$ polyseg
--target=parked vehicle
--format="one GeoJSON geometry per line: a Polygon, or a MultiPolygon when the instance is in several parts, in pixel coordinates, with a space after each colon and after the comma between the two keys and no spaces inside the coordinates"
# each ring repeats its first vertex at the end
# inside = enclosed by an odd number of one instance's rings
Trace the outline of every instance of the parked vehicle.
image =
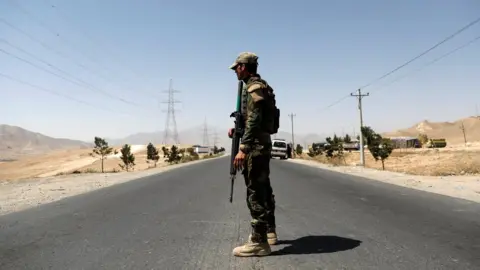
{"type": "Polygon", "coordinates": [[[429,139],[425,146],[428,148],[445,148],[447,145],[446,139],[442,138],[440,139],[429,139]]]}
{"type": "Polygon", "coordinates": [[[356,141],[353,141],[349,143],[343,143],[342,145],[344,150],[346,151],[350,151],[354,150],[356,151],[360,149],[360,143],[356,141]]]}
{"type": "Polygon", "coordinates": [[[288,149],[287,142],[283,139],[273,139],[272,142],[272,146],[271,157],[278,157],[281,159],[287,159],[288,157],[288,149]]]}

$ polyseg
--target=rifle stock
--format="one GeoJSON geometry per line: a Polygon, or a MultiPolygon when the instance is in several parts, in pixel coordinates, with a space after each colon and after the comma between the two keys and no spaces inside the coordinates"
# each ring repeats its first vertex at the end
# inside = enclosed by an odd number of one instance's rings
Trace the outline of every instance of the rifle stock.
{"type": "Polygon", "coordinates": [[[234,121],[235,125],[232,136],[231,158],[230,167],[230,172],[231,184],[229,201],[232,203],[233,199],[234,182],[235,180],[237,170],[234,165],[234,160],[239,150],[240,143],[240,139],[243,134],[242,125],[243,124],[241,110],[241,99],[243,86],[243,82],[240,80],[238,83],[238,91],[236,107],[236,111],[231,114],[230,117],[234,117],[234,121]]]}

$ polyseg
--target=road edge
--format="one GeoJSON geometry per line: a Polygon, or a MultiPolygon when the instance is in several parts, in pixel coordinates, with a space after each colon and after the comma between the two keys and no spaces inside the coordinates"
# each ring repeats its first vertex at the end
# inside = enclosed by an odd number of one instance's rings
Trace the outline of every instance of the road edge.
{"type": "Polygon", "coordinates": [[[133,172],[86,174],[54,176],[30,179],[22,181],[16,181],[0,183],[0,216],[18,212],[78,195],[84,194],[120,184],[137,180],[188,166],[196,165],[225,157],[225,155],[219,156],[156,168],[133,172]]]}
{"type": "Polygon", "coordinates": [[[454,198],[467,200],[476,203],[480,203],[480,176],[423,176],[411,175],[403,173],[377,170],[368,168],[349,166],[330,166],[316,161],[301,159],[288,159],[287,162],[294,163],[338,173],[360,177],[364,179],[385,183],[412,189],[448,196],[454,198]]]}

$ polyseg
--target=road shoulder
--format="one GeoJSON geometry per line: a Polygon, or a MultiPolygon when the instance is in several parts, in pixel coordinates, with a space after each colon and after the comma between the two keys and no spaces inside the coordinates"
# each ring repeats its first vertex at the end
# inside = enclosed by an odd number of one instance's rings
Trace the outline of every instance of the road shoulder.
{"type": "Polygon", "coordinates": [[[75,174],[37,178],[23,180],[4,182],[0,182],[0,216],[53,202],[69,197],[131,181],[140,179],[174,169],[209,161],[224,157],[220,156],[201,160],[149,169],[140,171],[113,173],[107,173],[75,174]]]}
{"type": "Polygon", "coordinates": [[[348,166],[331,166],[313,161],[301,159],[288,159],[287,162],[290,162],[332,171],[361,177],[371,180],[392,184],[405,187],[434,193],[467,200],[480,203],[480,176],[419,176],[387,171],[378,170],[367,168],[348,166]]]}

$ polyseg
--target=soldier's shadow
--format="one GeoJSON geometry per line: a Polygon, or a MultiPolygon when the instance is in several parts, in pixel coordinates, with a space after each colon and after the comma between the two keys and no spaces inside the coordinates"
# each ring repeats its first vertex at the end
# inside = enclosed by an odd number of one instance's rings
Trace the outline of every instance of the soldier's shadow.
{"type": "Polygon", "coordinates": [[[348,250],[353,249],[357,247],[361,244],[361,241],[353,239],[334,236],[324,235],[326,236],[307,236],[299,238],[295,240],[279,240],[276,245],[289,245],[277,251],[272,251],[271,256],[274,256],[290,254],[311,254],[330,253],[348,250]]]}

